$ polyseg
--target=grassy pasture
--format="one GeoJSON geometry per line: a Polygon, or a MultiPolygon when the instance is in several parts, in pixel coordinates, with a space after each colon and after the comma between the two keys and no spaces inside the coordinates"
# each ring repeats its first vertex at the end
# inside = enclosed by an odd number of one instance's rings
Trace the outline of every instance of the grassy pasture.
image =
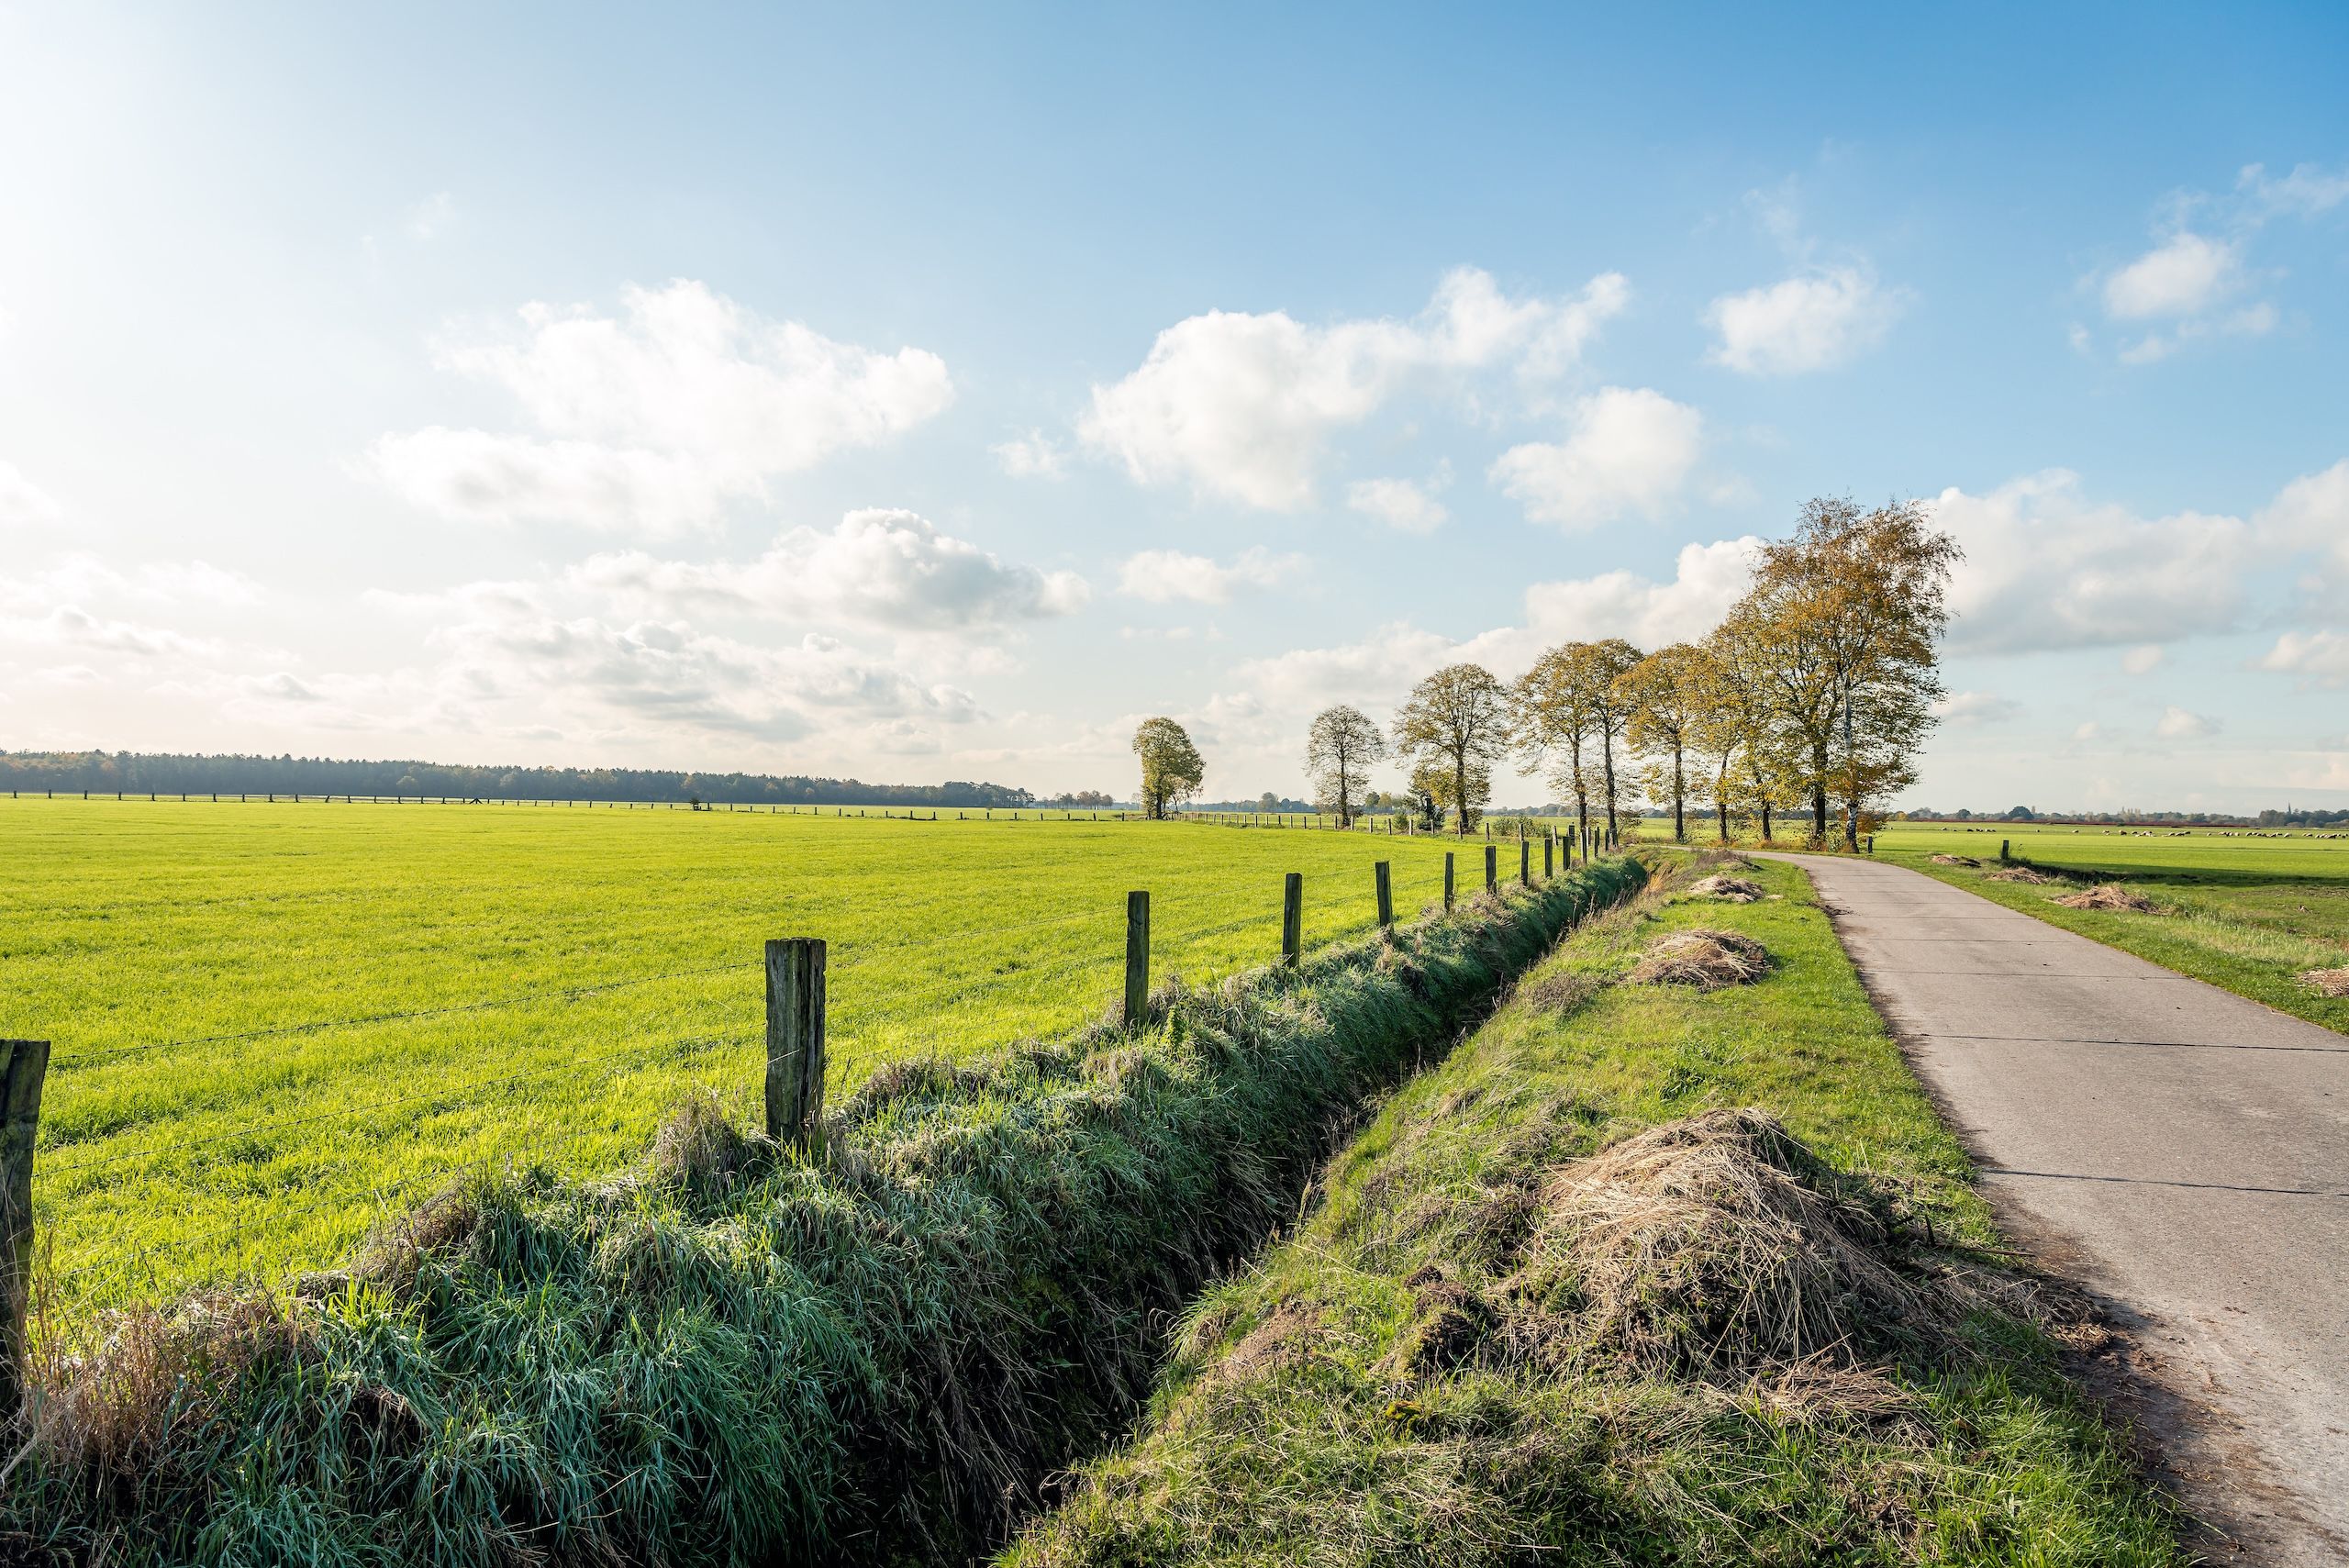
{"type": "Polygon", "coordinates": [[[2299,978],[2305,971],[2349,965],[2349,840],[2304,832],[2271,837],[2228,836],[2210,830],[2143,832],[1998,824],[1969,828],[1943,824],[1893,824],[1876,838],[1876,853],[2033,916],[2319,1024],[2349,1031],[2349,998],[2325,998],[2299,978]],[[2001,839],[2011,840],[2011,854],[2040,869],[2121,882],[2163,906],[2164,914],[2069,909],[2053,902],[2065,888],[1990,881],[2001,839]],[[1932,853],[1972,856],[1985,862],[1978,868],[1935,864],[1932,853]]]}
{"type": "MultiPolygon", "coordinates": [[[[813,934],[829,940],[833,1095],[891,1058],[967,1052],[1098,1017],[1121,984],[1125,891],[1152,892],[1153,977],[1211,978],[1275,956],[1283,873],[1304,873],[1308,946],[1364,932],[1375,923],[1370,862],[1391,861],[1398,919],[1441,896],[1442,843],[1356,833],[1084,820],[944,820],[718,812],[76,800],[0,802],[0,1030],[54,1041],[34,1195],[60,1305],[71,1309],[186,1282],[330,1262],[379,1216],[470,1165],[528,1158],[578,1171],[639,1154],[655,1122],[696,1083],[748,1101],[761,1073],[763,939],[813,934]]],[[[1459,863],[1463,894],[1481,882],[1474,842],[1459,863]]]]}

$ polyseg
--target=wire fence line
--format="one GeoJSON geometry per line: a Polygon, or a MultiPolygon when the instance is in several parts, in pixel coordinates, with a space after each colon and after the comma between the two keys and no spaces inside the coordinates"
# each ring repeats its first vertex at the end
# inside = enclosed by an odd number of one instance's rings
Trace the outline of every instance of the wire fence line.
{"type": "MultiPolygon", "coordinates": [[[[221,1266],[291,1266],[351,1240],[367,1211],[503,1160],[611,1158],[644,1145],[645,1089],[613,1090],[627,1076],[726,1060],[727,1102],[756,1106],[756,1064],[774,1050],[774,1028],[756,1029],[762,986],[745,985],[720,995],[696,995],[660,1014],[691,1032],[658,1046],[634,1029],[607,1051],[569,1051],[505,1072],[312,1109],[299,1104],[336,1087],[331,1071],[271,1092],[294,1109],[228,1126],[187,1115],[185,1100],[155,1107],[145,1125],[176,1116],[195,1122],[188,1132],[113,1148],[125,1128],[57,1138],[73,1120],[54,1114],[35,1168],[37,1225],[69,1199],[78,1214],[140,1216],[143,1229],[95,1239],[91,1221],[75,1221],[69,1267],[43,1271],[73,1298],[97,1302],[134,1277],[156,1285],[195,1285],[221,1266]],[[448,1131],[462,1158],[415,1168],[371,1164],[351,1152],[420,1135],[431,1118],[526,1104],[530,1106],[448,1131]],[[575,1091],[545,1097],[538,1086],[567,1077],[575,1091]],[[597,1126],[579,1128],[577,1112],[593,1105],[597,1126]],[[185,1215],[186,1233],[173,1231],[173,1208],[185,1215]],[[548,1106],[573,1125],[548,1127],[548,1106]],[[327,1143],[317,1136],[331,1126],[348,1129],[327,1143]]],[[[824,1093],[844,1093],[884,1058],[962,1054],[953,1016],[984,1015],[998,1035],[1117,1015],[1121,977],[1129,1008],[1135,995],[1115,907],[1050,914],[918,941],[852,940],[829,973],[840,985],[829,1028],[841,1048],[821,1064],[824,1093]],[[937,978],[911,988],[903,982],[928,963],[937,978]]],[[[631,974],[426,1007],[301,1020],[117,1046],[61,1061],[85,1069],[181,1049],[356,1031],[579,1001],[661,984],[740,976],[768,966],[765,956],[631,974]]],[[[1192,928],[1163,921],[1144,949],[1164,974],[1204,987],[1281,958],[1285,919],[1277,887],[1266,885],[1262,908],[1192,928]],[[1254,931],[1264,942],[1230,940],[1254,931]]],[[[1371,933],[1389,911],[1373,911],[1369,862],[1312,875],[1313,901],[1312,951],[1371,933]]],[[[1165,915],[1205,902],[1212,915],[1231,908],[1237,890],[1228,869],[1186,867],[1151,877],[1165,915]]],[[[1409,880],[1434,896],[1441,863],[1432,853],[1409,880]]],[[[961,907],[950,898],[908,907],[907,917],[961,907]]],[[[1464,898],[1478,887],[1473,858],[1458,890],[1464,898]]]]}

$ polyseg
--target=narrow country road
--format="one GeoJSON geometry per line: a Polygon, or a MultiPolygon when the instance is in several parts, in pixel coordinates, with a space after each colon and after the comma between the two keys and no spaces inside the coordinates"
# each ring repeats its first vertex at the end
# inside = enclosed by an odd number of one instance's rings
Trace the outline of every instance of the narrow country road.
{"type": "Polygon", "coordinates": [[[2237,1545],[2230,1562],[2349,1563],[2349,1040],[1903,868],[1824,856],[1776,856],[1806,868],[1878,1005],[1981,1167],[1985,1187],[2009,1229],[2046,1263],[2100,1296],[2137,1340],[2139,1370],[2154,1384],[2135,1414],[2161,1443],[2189,1505],[2237,1545]]]}

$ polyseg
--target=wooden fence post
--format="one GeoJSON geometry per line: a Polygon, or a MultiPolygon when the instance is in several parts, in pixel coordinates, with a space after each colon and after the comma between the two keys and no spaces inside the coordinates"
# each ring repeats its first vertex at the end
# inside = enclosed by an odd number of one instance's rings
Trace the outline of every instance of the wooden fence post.
{"type": "Polygon", "coordinates": [[[1149,995],[1149,940],[1150,925],[1149,893],[1138,890],[1129,892],[1127,909],[1127,938],[1124,995],[1124,1022],[1130,1027],[1137,1027],[1146,1018],[1149,995]]]}
{"type": "Polygon", "coordinates": [[[1530,886],[1531,882],[1530,847],[1530,840],[1520,837],[1520,884],[1530,886]]]}
{"type": "Polygon", "coordinates": [[[1497,846],[1488,843],[1485,848],[1485,885],[1487,893],[1496,892],[1497,884],[1497,846]]]}
{"type": "Polygon", "coordinates": [[[2010,840],[2002,839],[1999,852],[1999,859],[2002,864],[2009,860],[2009,851],[2010,840]]]}
{"type": "Polygon", "coordinates": [[[1382,861],[1375,862],[1374,869],[1377,919],[1382,930],[1392,930],[1393,916],[1390,862],[1382,861]]]}
{"type": "Polygon", "coordinates": [[[0,1053],[5,1053],[5,1080],[0,1080],[0,1426],[13,1427],[22,1418],[27,1370],[26,1330],[34,1251],[31,1182],[42,1086],[50,1053],[49,1041],[15,1040],[0,1041],[0,1053]]]}
{"type": "Polygon", "coordinates": [[[779,1141],[805,1143],[820,1121],[825,1082],[826,942],[819,939],[769,940],[765,945],[767,1043],[765,1105],[768,1135],[779,1141]]]}
{"type": "Polygon", "coordinates": [[[1544,841],[1544,881],[1552,879],[1555,874],[1556,839],[1554,833],[1545,833],[1544,841]]]}
{"type": "Polygon", "coordinates": [[[1302,874],[1289,872],[1285,878],[1282,925],[1282,962],[1285,966],[1297,967],[1301,962],[1302,910],[1302,874]]]}
{"type": "Polygon", "coordinates": [[[1444,856],[1443,877],[1443,908],[1448,915],[1453,909],[1455,896],[1455,856],[1453,851],[1446,851],[1444,856]]]}

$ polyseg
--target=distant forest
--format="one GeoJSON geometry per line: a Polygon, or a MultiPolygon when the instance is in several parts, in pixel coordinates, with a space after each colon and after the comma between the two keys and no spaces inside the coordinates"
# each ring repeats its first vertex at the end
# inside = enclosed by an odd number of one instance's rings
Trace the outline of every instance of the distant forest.
{"type": "Polygon", "coordinates": [[[989,783],[949,782],[940,784],[876,784],[852,780],[737,773],[460,765],[408,761],[355,761],[285,756],[0,751],[0,790],[158,794],[291,794],[433,796],[469,799],[576,799],[793,805],[863,805],[994,807],[1071,805],[1107,807],[1111,801],[1093,794],[1041,799],[1029,790],[989,783]]]}

